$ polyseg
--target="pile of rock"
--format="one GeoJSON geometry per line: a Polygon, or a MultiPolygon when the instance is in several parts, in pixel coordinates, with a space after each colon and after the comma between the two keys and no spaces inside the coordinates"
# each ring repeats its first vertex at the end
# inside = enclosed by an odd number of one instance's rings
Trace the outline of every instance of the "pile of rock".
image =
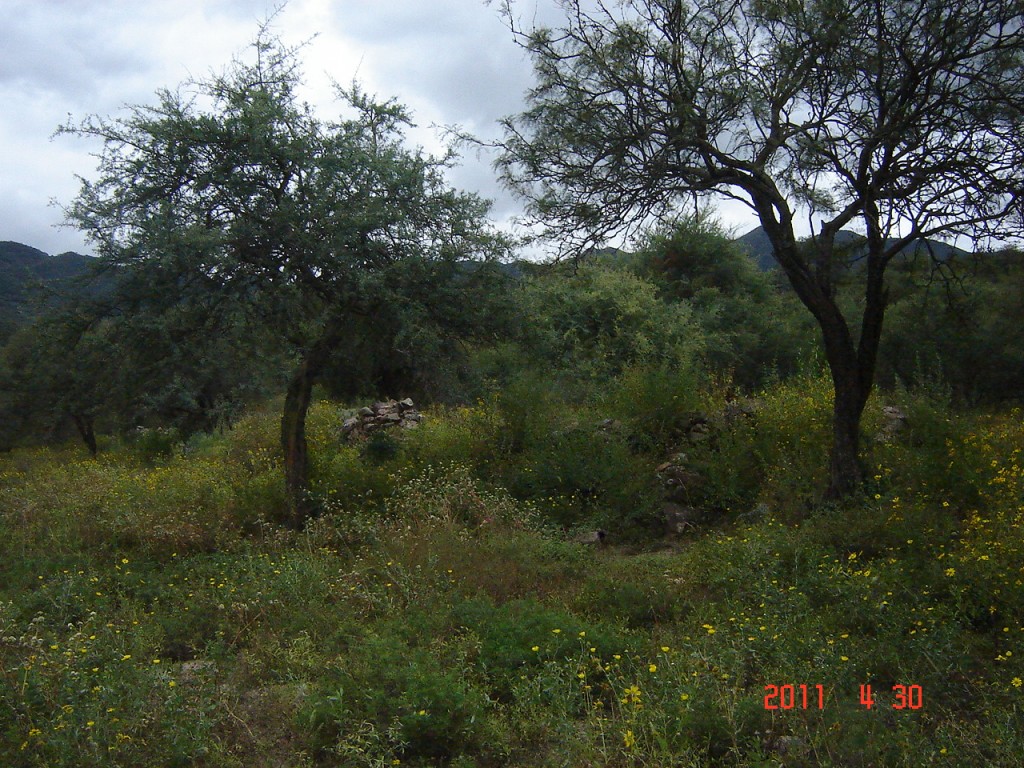
{"type": "Polygon", "coordinates": [[[341,430],[343,438],[347,439],[364,436],[378,430],[394,428],[412,429],[418,426],[423,417],[415,408],[414,403],[410,397],[399,401],[393,400],[376,402],[371,406],[361,408],[354,416],[350,417],[343,422],[341,430]]]}
{"type": "Polygon", "coordinates": [[[881,443],[891,443],[895,441],[897,437],[906,431],[909,424],[909,420],[906,414],[902,410],[895,406],[884,406],[882,409],[884,420],[882,427],[874,437],[875,441],[881,443]]]}
{"type": "Polygon", "coordinates": [[[685,449],[670,456],[668,460],[656,468],[656,475],[662,490],[662,513],[667,533],[674,535],[683,534],[701,525],[712,523],[720,516],[721,510],[707,508],[704,503],[708,483],[701,463],[691,459],[687,452],[691,449],[700,452],[697,446],[703,443],[714,446],[719,435],[732,428],[739,422],[753,418],[761,406],[761,401],[746,399],[729,401],[721,412],[713,414],[694,413],[681,424],[681,447],[685,449]]]}

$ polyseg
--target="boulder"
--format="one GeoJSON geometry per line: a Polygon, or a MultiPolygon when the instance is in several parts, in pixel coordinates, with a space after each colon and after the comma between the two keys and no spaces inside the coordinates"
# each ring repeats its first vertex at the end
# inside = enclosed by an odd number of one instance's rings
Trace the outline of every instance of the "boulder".
{"type": "Polygon", "coordinates": [[[688,506],[673,502],[666,502],[663,506],[663,518],[665,522],[666,530],[670,535],[679,535],[692,530],[703,516],[702,511],[694,507],[688,506]]]}
{"type": "Polygon", "coordinates": [[[574,537],[574,541],[578,543],[590,545],[603,545],[607,537],[607,532],[598,528],[597,530],[585,531],[574,537]]]}
{"type": "Polygon", "coordinates": [[[889,443],[896,439],[899,434],[905,431],[909,424],[908,418],[902,410],[895,406],[884,406],[882,410],[884,422],[881,428],[874,436],[875,441],[881,443],[889,443]]]}
{"type": "Polygon", "coordinates": [[[416,409],[412,399],[407,398],[400,401],[392,400],[375,402],[370,406],[359,408],[355,415],[345,419],[341,427],[342,439],[358,439],[378,430],[396,428],[411,429],[417,427],[422,420],[422,416],[416,409]]]}

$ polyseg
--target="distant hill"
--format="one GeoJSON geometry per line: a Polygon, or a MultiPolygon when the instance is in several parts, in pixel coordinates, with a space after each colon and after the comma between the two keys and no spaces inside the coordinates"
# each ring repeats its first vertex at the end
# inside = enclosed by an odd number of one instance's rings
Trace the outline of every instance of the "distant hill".
{"type": "Polygon", "coordinates": [[[52,256],[35,248],[13,241],[0,241],[0,341],[4,340],[19,326],[30,320],[39,308],[55,296],[76,290],[76,279],[85,275],[93,261],[92,257],[72,252],[52,256]]]}
{"type": "MultiPolygon", "coordinates": [[[[762,227],[757,227],[733,241],[746,250],[755,260],[760,268],[766,271],[777,267],[772,247],[767,235],[762,227]]],[[[938,259],[944,261],[968,255],[966,251],[936,240],[922,239],[915,244],[904,248],[903,252],[907,255],[919,249],[930,249],[938,259]]],[[[857,249],[858,244],[866,242],[865,236],[846,230],[840,230],[836,236],[836,245],[841,248],[851,248],[851,255],[862,255],[864,249],[857,249]]]]}

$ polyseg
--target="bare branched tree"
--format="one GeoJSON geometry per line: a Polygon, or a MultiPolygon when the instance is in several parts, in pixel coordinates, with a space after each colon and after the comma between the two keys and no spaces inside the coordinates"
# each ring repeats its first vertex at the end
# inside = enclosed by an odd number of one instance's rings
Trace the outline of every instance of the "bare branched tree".
{"type": "Polygon", "coordinates": [[[512,29],[534,60],[537,79],[525,112],[507,119],[499,167],[506,182],[529,202],[529,212],[566,251],[579,251],[705,195],[739,199],[757,213],[786,277],[819,324],[835,390],[829,495],[836,498],[856,490],[862,478],[858,441],[860,418],[872,388],[887,296],[884,272],[895,257],[921,238],[966,239],[975,247],[1020,236],[1024,207],[1024,32],[1021,0],[629,0],[613,3],[560,0],[567,19],[561,28],[512,29]],[[837,232],[852,225],[866,233],[866,252],[857,271],[863,286],[863,315],[845,318],[836,301],[837,276],[848,255],[835,246],[837,232]],[[810,248],[798,248],[798,217],[812,229],[810,248]]]}

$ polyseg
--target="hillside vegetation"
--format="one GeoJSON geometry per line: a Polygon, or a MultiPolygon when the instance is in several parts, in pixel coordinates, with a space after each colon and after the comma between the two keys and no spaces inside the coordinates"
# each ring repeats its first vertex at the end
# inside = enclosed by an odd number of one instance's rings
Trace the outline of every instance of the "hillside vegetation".
{"type": "Polygon", "coordinates": [[[203,347],[181,350],[170,390],[156,367],[137,377],[131,362],[157,358],[157,336],[106,336],[126,352],[118,369],[86,367],[50,384],[57,398],[41,401],[30,354],[49,343],[45,324],[24,328],[5,349],[8,382],[23,382],[35,400],[6,400],[14,446],[0,461],[0,763],[14,766],[563,766],[826,766],[1015,765],[1023,749],[1020,703],[1024,674],[1022,427],[1016,336],[997,331],[1020,313],[1014,254],[990,259],[944,304],[940,285],[908,262],[895,276],[887,361],[864,423],[866,491],[842,504],[824,504],[832,391],[796,301],[708,226],[693,223],[652,235],[635,254],[601,254],[579,264],[508,271],[492,338],[453,347],[427,335],[367,326],[364,340],[340,351],[309,414],[310,500],[315,515],[301,531],[289,525],[273,355],[219,357],[203,347]],[[342,425],[375,393],[419,397],[425,416],[416,429],[347,434],[342,425]],[[232,405],[199,422],[153,405],[211,380],[232,405]],[[55,432],[75,394],[94,409],[96,454],[55,432]],[[689,519],[666,536],[666,473],[689,519]],[[94,383],[92,390],[59,391],[75,380],[94,383]],[[963,365],[981,353],[1003,365],[963,365]]]}
{"type": "Polygon", "coordinates": [[[690,448],[706,479],[700,503],[717,517],[680,539],[661,539],[653,473],[677,427],[692,411],[720,412],[722,387],[689,374],[630,367],[588,397],[566,401],[537,381],[512,386],[472,405],[431,408],[418,429],[350,444],[339,438],[346,409],[324,400],[309,415],[314,487],[323,511],[302,533],[276,526],[285,504],[274,410],[251,412],[227,432],[177,443],[158,430],[104,446],[97,460],[75,446],[15,450],[0,463],[0,670],[0,755],[5,766],[210,765],[618,766],[623,765],[1015,765],[1023,749],[1020,704],[1024,662],[1021,416],[960,413],[926,393],[894,392],[870,406],[870,429],[881,429],[883,402],[904,409],[908,428],[871,446],[872,493],[845,507],[815,505],[828,437],[828,381],[803,374],[757,392],[758,411],[690,448]],[[766,711],[766,685],[796,685],[796,707],[766,711]],[[606,547],[581,544],[565,533],[586,523],[607,529],[606,547]],[[919,686],[921,708],[895,709],[894,685],[919,686]],[[861,705],[861,685],[871,685],[874,707],[861,705]],[[616,419],[618,430],[600,430],[604,418],[616,419]]]}

